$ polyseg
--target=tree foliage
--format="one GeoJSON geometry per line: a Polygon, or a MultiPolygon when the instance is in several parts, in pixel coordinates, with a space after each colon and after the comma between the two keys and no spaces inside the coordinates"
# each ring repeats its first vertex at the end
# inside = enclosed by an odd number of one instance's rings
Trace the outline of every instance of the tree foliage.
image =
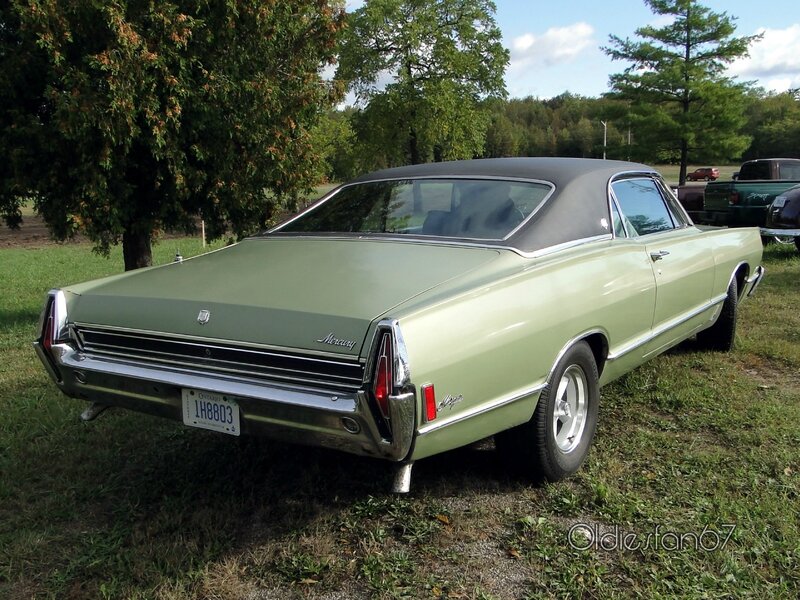
{"type": "Polygon", "coordinates": [[[622,72],[611,76],[610,84],[620,97],[630,101],[634,124],[642,133],[639,138],[658,155],[667,158],[676,157],[680,163],[680,184],[685,183],[687,162],[698,154],[719,160],[739,156],[750,141],[738,133],[744,122],[745,86],[735,84],[723,75],[725,66],[737,58],[747,54],[749,45],[759,36],[734,37],[734,19],[724,12],[716,13],[694,0],[644,0],[654,13],[671,18],[670,23],[660,27],[649,25],[636,29],[637,41],[610,36],[611,45],[603,49],[615,60],[628,61],[632,64],[622,72]]]}
{"type": "Polygon", "coordinates": [[[776,157],[793,157],[800,158],[800,92],[795,90],[778,94],[751,94],[748,100],[748,107],[746,111],[747,121],[746,129],[751,133],[753,140],[751,145],[744,155],[746,159],[776,157]]]}
{"type": "Polygon", "coordinates": [[[322,0],[295,0],[291,3],[230,0],[150,2],[135,0],[54,2],[13,0],[0,6],[0,144],[0,210],[11,225],[19,222],[20,203],[30,198],[60,240],[80,231],[87,234],[101,252],[122,241],[126,269],[151,264],[150,241],[162,229],[193,230],[198,217],[203,217],[210,238],[231,230],[238,236],[266,223],[277,201],[290,200],[314,182],[314,153],[309,128],[316,122],[319,112],[342,96],[320,77],[321,66],[332,63],[344,15],[339,3],[322,0]]]}
{"type": "Polygon", "coordinates": [[[337,77],[347,82],[359,101],[367,105],[355,126],[365,144],[365,150],[375,150],[376,166],[461,158],[469,158],[483,151],[485,130],[489,116],[482,103],[485,99],[505,97],[503,75],[510,56],[501,43],[501,33],[494,20],[495,6],[491,0],[366,0],[363,6],[349,16],[349,26],[341,46],[337,77]]]}

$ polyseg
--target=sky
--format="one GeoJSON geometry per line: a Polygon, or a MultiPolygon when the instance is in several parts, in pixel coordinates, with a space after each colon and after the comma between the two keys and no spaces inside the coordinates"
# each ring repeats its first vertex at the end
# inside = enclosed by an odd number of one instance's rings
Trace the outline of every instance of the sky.
{"type": "MultiPolygon", "coordinates": [[[[566,91],[585,96],[595,97],[607,92],[609,75],[623,70],[628,64],[618,61],[611,61],[599,47],[609,44],[609,35],[634,38],[635,29],[645,24],[664,25],[663,18],[651,12],[642,0],[496,0],[496,22],[502,31],[504,44],[511,52],[511,61],[506,71],[506,86],[510,97],[527,97],[550,98],[566,91]]],[[[740,81],[752,81],[767,90],[781,92],[791,88],[800,88],[800,2],[796,0],[703,0],[703,4],[716,12],[725,12],[736,18],[736,36],[763,33],[763,39],[751,46],[749,58],[739,59],[730,66],[728,74],[740,81]]],[[[363,5],[363,0],[347,1],[348,11],[363,5]]]]}

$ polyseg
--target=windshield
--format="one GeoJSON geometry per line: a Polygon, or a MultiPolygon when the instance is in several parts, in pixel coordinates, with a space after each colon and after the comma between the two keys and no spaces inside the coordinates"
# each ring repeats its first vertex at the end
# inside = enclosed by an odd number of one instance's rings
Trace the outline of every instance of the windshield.
{"type": "Polygon", "coordinates": [[[297,232],[312,233],[375,233],[420,235],[489,240],[501,240],[507,236],[542,204],[554,187],[546,183],[497,180],[461,179],[425,179],[421,180],[396,180],[360,183],[343,187],[330,198],[276,230],[281,233],[297,232]]]}

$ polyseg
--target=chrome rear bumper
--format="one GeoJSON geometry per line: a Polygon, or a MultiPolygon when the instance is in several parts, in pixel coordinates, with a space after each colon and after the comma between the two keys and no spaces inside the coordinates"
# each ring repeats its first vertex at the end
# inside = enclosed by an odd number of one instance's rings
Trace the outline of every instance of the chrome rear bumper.
{"type": "Polygon", "coordinates": [[[366,395],[362,390],[352,393],[328,392],[317,389],[285,386],[214,374],[210,376],[197,371],[165,367],[90,355],[63,343],[52,345],[52,364],[41,344],[37,342],[35,348],[46,369],[60,389],[71,397],[182,421],[181,390],[187,388],[204,390],[234,397],[239,405],[242,434],[261,435],[290,442],[336,449],[351,453],[400,461],[408,456],[413,439],[416,399],[414,391],[390,397],[389,405],[392,439],[386,439],[378,428],[366,395]]]}
{"type": "Polygon", "coordinates": [[[790,229],[768,228],[760,228],[760,234],[763,236],[793,237],[800,237],[800,229],[790,229]]]}
{"type": "Polygon", "coordinates": [[[747,284],[749,288],[746,292],[748,297],[754,293],[756,289],[763,279],[766,269],[762,266],[758,266],[755,272],[752,276],[747,279],[747,284]]]}

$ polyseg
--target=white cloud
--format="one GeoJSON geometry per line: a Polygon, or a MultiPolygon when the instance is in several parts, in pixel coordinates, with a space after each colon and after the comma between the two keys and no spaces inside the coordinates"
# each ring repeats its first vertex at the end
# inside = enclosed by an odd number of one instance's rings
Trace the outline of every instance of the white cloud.
{"type": "Polygon", "coordinates": [[[511,47],[511,62],[510,69],[538,67],[549,67],[574,61],[587,47],[597,45],[593,38],[595,28],[584,22],[580,22],[564,27],[556,27],[548,29],[544,34],[538,35],[527,33],[513,39],[511,47]]]}
{"type": "Polygon", "coordinates": [[[783,29],[772,29],[760,28],[756,33],[763,33],[763,39],[751,46],[749,57],[738,59],[729,67],[729,74],[744,80],[758,79],[760,84],[768,89],[781,92],[793,87],[800,87],[800,22],[783,29]]]}

